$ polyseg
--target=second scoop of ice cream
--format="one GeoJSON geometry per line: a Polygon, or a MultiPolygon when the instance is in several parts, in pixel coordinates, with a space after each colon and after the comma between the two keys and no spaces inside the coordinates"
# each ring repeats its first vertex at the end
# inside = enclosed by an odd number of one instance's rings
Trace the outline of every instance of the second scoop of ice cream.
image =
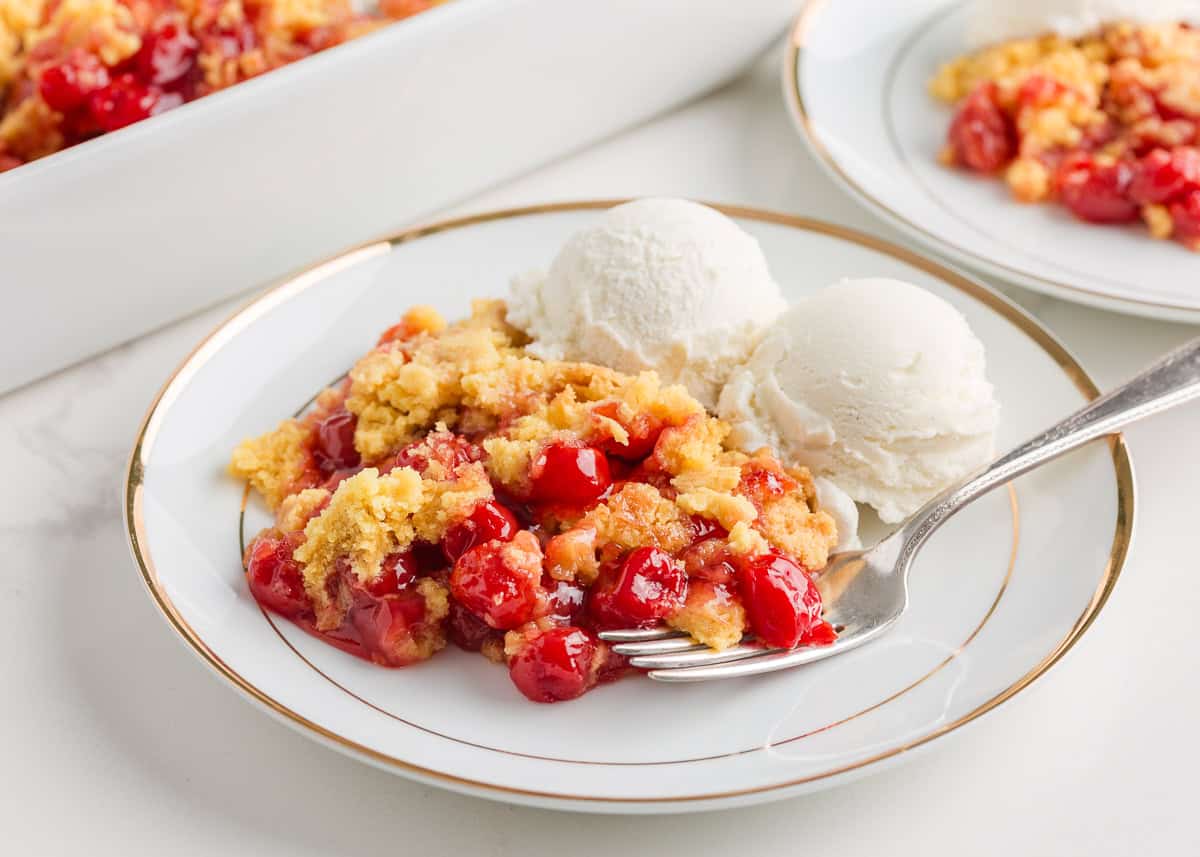
{"type": "Polygon", "coordinates": [[[734,440],[746,450],[769,445],[791,460],[833,480],[855,500],[874,506],[885,522],[901,521],[941,490],[991,458],[998,415],[993,389],[986,377],[984,348],[961,314],[937,296],[907,283],[883,278],[844,281],[795,304],[767,332],[748,363],[732,375],[720,398],[719,415],[734,425],[734,440]]]}
{"type": "Polygon", "coordinates": [[[529,274],[514,281],[509,304],[509,320],[532,337],[531,352],[544,359],[563,359],[597,363],[628,373],[654,369],[666,383],[683,383],[707,407],[712,408],[727,376],[751,354],[763,328],[787,307],[757,241],[726,216],[706,206],[684,200],[651,198],[620,205],[606,212],[596,225],[574,234],[562,248],[547,274],[529,274]]]}

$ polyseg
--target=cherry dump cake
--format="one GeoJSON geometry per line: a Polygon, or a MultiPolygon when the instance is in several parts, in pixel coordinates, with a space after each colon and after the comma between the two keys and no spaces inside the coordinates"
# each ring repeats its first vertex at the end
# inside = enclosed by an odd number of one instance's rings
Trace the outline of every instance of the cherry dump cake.
{"type": "Polygon", "coordinates": [[[0,173],[103,133],[109,132],[310,55],[436,5],[440,0],[380,0],[376,13],[360,14],[349,0],[0,0],[0,173]]]}
{"type": "Polygon", "coordinates": [[[929,84],[933,95],[957,106],[941,160],[981,173],[1003,175],[1014,196],[1021,201],[1057,200],[1078,217],[1097,224],[1143,221],[1154,238],[1172,238],[1192,250],[1200,249],[1200,32],[1182,23],[1150,24],[1113,23],[1076,40],[1054,35],[1005,42],[945,64],[929,84]]]}
{"type": "Polygon", "coordinates": [[[812,578],[838,540],[834,520],[817,506],[813,481],[806,469],[784,467],[765,449],[748,455],[729,445],[729,425],[711,416],[682,386],[662,385],[654,373],[626,374],[585,363],[538,359],[526,351],[527,337],[508,324],[502,301],[479,301],[469,319],[448,326],[432,309],[414,308],[359,360],[342,383],[321,393],[310,412],[236,448],[230,469],[256,489],[275,513],[275,525],[257,535],[245,552],[248,588],[261,605],[347,652],[396,668],[427,659],[451,642],[506,666],[515,685],[529,699],[542,702],[570,699],[624,672],[625,665],[596,634],[602,630],[668,624],[715,648],[729,647],[749,633],[769,646],[827,645],[836,633],[821,617],[821,598],[812,578]]]}

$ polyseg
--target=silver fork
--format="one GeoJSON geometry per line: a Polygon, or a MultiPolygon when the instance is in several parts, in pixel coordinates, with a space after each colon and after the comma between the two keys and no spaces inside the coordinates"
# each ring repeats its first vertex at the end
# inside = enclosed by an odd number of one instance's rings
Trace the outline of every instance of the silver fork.
{"type": "Polygon", "coordinates": [[[1031,470],[1090,441],[1115,432],[1137,420],[1200,397],[1200,342],[1199,338],[1174,351],[1129,382],[1103,396],[931,500],[898,529],[869,550],[838,553],[832,557],[817,582],[827,605],[825,617],[840,633],[833,645],[790,649],[767,648],[746,637],[740,644],[720,652],[697,643],[685,634],[662,627],[647,629],[600,632],[600,637],[613,643],[613,650],[629,657],[633,666],[649,670],[650,678],[670,682],[687,682],[754,675],[811,663],[844,653],[882,635],[900,618],[908,604],[907,578],[914,558],[927,539],[949,518],[973,500],[1031,470]]]}

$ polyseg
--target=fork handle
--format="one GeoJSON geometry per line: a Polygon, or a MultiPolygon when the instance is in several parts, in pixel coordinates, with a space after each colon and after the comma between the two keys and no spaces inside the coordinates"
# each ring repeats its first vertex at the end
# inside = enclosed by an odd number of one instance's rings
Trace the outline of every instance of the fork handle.
{"type": "Polygon", "coordinates": [[[1075,413],[999,458],[961,483],[946,490],[920,509],[902,529],[906,559],[943,523],[964,506],[993,489],[1095,439],[1116,432],[1133,422],[1200,397],[1200,339],[1196,339],[1175,350],[1127,383],[1092,401],[1075,413]]]}

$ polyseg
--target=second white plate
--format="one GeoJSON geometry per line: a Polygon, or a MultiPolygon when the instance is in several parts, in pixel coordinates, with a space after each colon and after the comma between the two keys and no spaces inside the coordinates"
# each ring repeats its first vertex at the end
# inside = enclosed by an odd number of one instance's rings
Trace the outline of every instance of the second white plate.
{"type": "Polygon", "coordinates": [[[822,165],[861,200],[934,251],[996,277],[1065,299],[1125,313],[1200,322],[1200,256],[1172,243],[1153,241],[1139,224],[1122,228],[1081,223],[1057,205],[1023,205],[1012,200],[1004,183],[945,168],[937,160],[952,113],[927,93],[927,82],[940,64],[964,52],[971,3],[922,0],[887,4],[887,14],[880,14],[874,0],[810,0],[796,23],[783,68],[784,91],[798,129],[822,165]]]}

